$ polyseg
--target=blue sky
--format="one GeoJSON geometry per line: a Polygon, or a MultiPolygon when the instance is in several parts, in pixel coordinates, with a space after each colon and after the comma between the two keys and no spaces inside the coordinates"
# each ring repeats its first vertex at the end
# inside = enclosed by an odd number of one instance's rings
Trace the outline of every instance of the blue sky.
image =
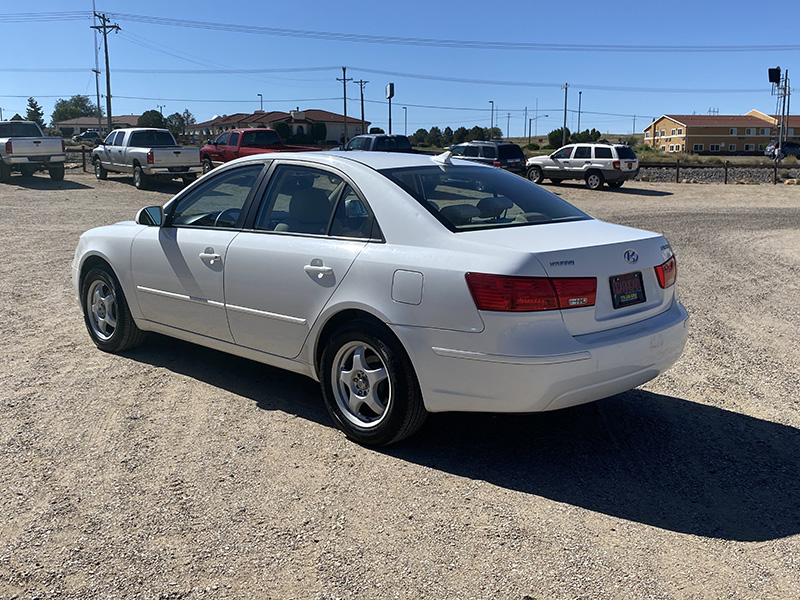
{"type": "MultiPolygon", "coordinates": [[[[342,113],[342,66],[347,66],[347,77],[364,81],[365,118],[388,131],[387,82],[396,84],[392,107],[393,133],[412,132],[419,128],[489,126],[494,105],[494,124],[515,138],[526,134],[526,112],[539,136],[562,125],[564,112],[563,84],[569,82],[567,124],[576,129],[580,97],[580,129],[593,128],[611,134],[640,131],[651,119],[665,113],[680,114],[742,114],[754,108],[769,113],[776,111],[766,69],[779,65],[800,77],[800,48],[789,24],[798,22],[800,4],[780,1],[765,4],[735,0],[724,2],[530,2],[422,1],[388,2],[352,0],[348,2],[244,0],[229,3],[175,0],[124,2],[95,0],[96,11],[108,14],[122,31],[109,36],[114,114],[137,114],[161,105],[164,115],[189,109],[200,122],[215,115],[258,110],[262,93],[264,110],[321,109],[342,113]],[[236,73],[231,70],[267,70],[272,72],[236,73]]],[[[7,51],[0,72],[0,104],[5,118],[25,112],[29,95],[43,106],[48,121],[56,99],[83,93],[95,101],[94,44],[91,16],[92,0],[37,0],[34,13],[23,2],[12,3],[0,16],[0,36],[7,51]]],[[[360,116],[359,87],[351,82],[347,87],[348,115],[360,116]]]]}

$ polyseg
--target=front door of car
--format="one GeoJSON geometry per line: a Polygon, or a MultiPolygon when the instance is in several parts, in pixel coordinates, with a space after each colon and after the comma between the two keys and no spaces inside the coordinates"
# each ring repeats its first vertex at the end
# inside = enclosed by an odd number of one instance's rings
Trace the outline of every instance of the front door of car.
{"type": "Polygon", "coordinates": [[[293,358],[299,354],[312,326],[366,244],[372,233],[372,219],[365,205],[349,185],[338,175],[316,168],[284,164],[277,167],[251,230],[242,232],[228,248],[225,281],[228,318],[234,340],[237,344],[279,356],[293,358]]]}
{"type": "Polygon", "coordinates": [[[224,283],[228,248],[240,231],[237,226],[242,219],[245,206],[250,200],[263,167],[259,164],[239,167],[204,179],[204,184],[196,187],[180,198],[167,212],[167,221],[163,227],[149,227],[134,239],[131,252],[131,266],[138,303],[144,318],[150,321],[220,340],[232,341],[225,310],[224,283]]]}
{"type": "Polygon", "coordinates": [[[238,158],[238,150],[239,132],[231,132],[231,133],[226,145],[223,150],[223,161],[228,162],[237,158],[238,158]]]}
{"type": "Polygon", "coordinates": [[[557,151],[550,156],[551,160],[547,168],[551,175],[552,174],[563,177],[567,175],[571,167],[571,163],[570,159],[574,147],[568,146],[557,151]]]}

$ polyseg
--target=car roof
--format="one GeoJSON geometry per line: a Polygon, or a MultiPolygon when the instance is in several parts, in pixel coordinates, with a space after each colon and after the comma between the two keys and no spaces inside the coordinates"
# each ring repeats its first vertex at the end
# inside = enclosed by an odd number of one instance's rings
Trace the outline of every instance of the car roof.
{"type": "Polygon", "coordinates": [[[388,137],[407,137],[402,134],[360,134],[350,138],[351,140],[357,138],[367,138],[388,137]]]}

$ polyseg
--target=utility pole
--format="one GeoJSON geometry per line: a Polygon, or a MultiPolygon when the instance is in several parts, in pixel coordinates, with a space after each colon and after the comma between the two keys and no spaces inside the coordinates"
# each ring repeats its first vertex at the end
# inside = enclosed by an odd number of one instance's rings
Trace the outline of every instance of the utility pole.
{"type": "Polygon", "coordinates": [[[577,132],[580,133],[581,131],[580,123],[581,119],[581,109],[582,91],[579,91],[579,102],[578,113],[577,128],[577,132]]]}
{"type": "Polygon", "coordinates": [[[636,115],[633,115],[633,129],[632,134],[635,134],[636,132],[636,115]]]}
{"type": "Polygon", "coordinates": [[[404,117],[404,135],[408,136],[407,135],[407,107],[403,105],[404,117]]]}
{"type": "MultiPolygon", "coordinates": [[[[96,28],[93,32],[94,44],[95,67],[92,71],[95,73],[96,89],[96,104],[98,124],[98,132],[102,132],[102,113],[100,101],[99,80],[100,73],[99,66],[97,31],[97,30],[96,28]]],[[[96,27],[97,24],[95,0],[93,0],[93,23],[96,27]]]]}
{"type": "Polygon", "coordinates": [[[342,68],[343,76],[341,79],[337,77],[337,81],[341,81],[343,84],[343,93],[344,115],[343,121],[344,127],[343,145],[347,143],[348,139],[347,122],[347,107],[346,84],[348,81],[352,81],[352,78],[347,79],[346,74],[346,68],[344,65],[342,68]]]}
{"type": "Polygon", "coordinates": [[[105,14],[99,14],[95,12],[93,15],[101,21],[102,25],[91,26],[92,29],[98,30],[102,30],[104,42],[105,57],[106,79],[107,126],[108,132],[112,131],[111,87],[110,80],[110,75],[109,58],[107,36],[109,30],[120,31],[120,27],[116,24],[111,25],[105,14]]]}
{"type": "Polygon", "coordinates": [[[361,113],[361,132],[362,134],[366,133],[365,121],[364,104],[364,86],[370,82],[363,80],[359,80],[354,82],[360,86],[360,91],[361,113]]]}
{"type": "Polygon", "coordinates": [[[530,123],[527,116],[528,112],[527,110],[527,106],[526,105],[524,109],[523,128],[523,138],[525,135],[525,131],[526,125],[527,123],[528,129],[528,144],[530,144],[530,123]]]}
{"type": "Polygon", "coordinates": [[[564,112],[562,132],[562,146],[566,145],[567,141],[567,130],[566,126],[567,120],[567,100],[569,84],[565,83],[562,87],[565,93],[564,108],[564,112]]]}
{"type": "Polygon", "coordinates": [[[491,108],[490,124],[489,137],[490,141],[492,139],[493,121],[494,105],[494,101],[490,100],[491,108]]]}
{"type": "Polygon", "coordinates": [[[510,136],[510,112],[508,112],[507,115],[507,126],[506,135],[507,137],[510,136]]]}

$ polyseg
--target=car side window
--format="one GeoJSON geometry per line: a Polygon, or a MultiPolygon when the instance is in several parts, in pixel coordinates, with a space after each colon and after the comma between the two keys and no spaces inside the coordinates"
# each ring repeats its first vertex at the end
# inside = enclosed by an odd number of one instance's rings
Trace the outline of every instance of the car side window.
{"type": "Polygon", "coordinates": [[[608,159],[612,158],[611,148],[607,147],[594,147],[595,158],[600,159],[608,159]]]}
{"type": "Polygon", "coordinates": [[[475,146],[466,146],[465,149],[465,153],[464,155],[468,157],[478,157],[479,155],[479,147],[475,146]]]}
{"type": "Polygon", "coordinates": [[[266,195],[259,210],[254,226],[256,230],[323,235],[327,233],[335,202],[345,184],[342,178],[332,173],[309,167],[289,165],[279,165],[271,178],[266,195]]]}
{"type": "Polygon", "coordinates": [[[451,149],[451,152],[452,156],[463,156],[464,154],[464,146],[456,146],[451,149]]]}
{"type": "Polygon", "coordinates": [[[380,234],[376,234],[373,230],[374,219],[366,205],[350,185],[345,185],[337,206],[331,226],[330,235],[340,237],[365,238],[380,237],[380,234]]]}
{"type": "Polygon", "coordinates": [[[359,150],[363,149],[363,147],[365,140],[364,138],[353,138],[346,146],[346,150],[359,150]]]}
{"type": "Polygon", "coordinates": [[[587,146],[580,146],[575,148],[574,159],[584,159],[591,158],[591,147],[587,146]]]}
{"type": "Polygon", "coordinates": [[[170,224],[174,226],[213,227],[234,227],[238,222],[247,199],[263,168],[261,164],[245,166],[221,172],[179,200],[172,214],[170,224]]]}
{"type": "Polygon", "coordinates": [[[228,144],[228,140],[230,136],[230,132],[226,132],[222,134],[216,139],[216,144],[219,145],[223,145],[223,146],[228,144]]]}
{"type": "Polygon", "coordinates": [[[117,134],[116,132],[111,132],[105,139],[103,143],[106,145],[113,145],[114,139],[115,139],[117,134]]]}
{"type": "Polygon", "coordinates": [[[232,132],[229,139],[228,145],[232,146],[236,146],[238,144],[239,134],[238,132],[232,132]]]}
{"type": "Polygon", "coordinates": [[[482,146],[481,149],[483,157],[493,159],[497,158],[497,150],[495,146],[482,146]]]}
{"type": "Polygon", "coordinates": [[[571,152],[572,154],[573,147],[569,146],[561,149],[552,155],[552,158],[557,159],[566,159],[570,158],[571,152]]]}

